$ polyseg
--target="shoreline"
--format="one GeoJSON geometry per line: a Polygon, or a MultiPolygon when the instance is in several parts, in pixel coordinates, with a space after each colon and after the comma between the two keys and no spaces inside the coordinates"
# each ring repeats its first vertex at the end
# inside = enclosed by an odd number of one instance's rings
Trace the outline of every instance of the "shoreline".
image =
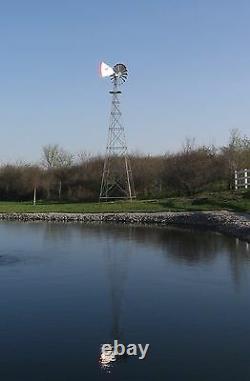
{"type": "Polygon", "coordinates": [[[196,226],[206,228],[217,231],[224,234],[229,235],[250,243],[250,215],[224,211],[212,211],[210,212],[159,212],[147,213],[143,212],[125,213],[43,213],[0,213],[0,221],[41,222],[60,222],[64,223],[71,222],[79,222],[83,223],[94,222],[108,222],[128,224],[153,224],[162,226],[173,225],[194,227],[196,226]]]}

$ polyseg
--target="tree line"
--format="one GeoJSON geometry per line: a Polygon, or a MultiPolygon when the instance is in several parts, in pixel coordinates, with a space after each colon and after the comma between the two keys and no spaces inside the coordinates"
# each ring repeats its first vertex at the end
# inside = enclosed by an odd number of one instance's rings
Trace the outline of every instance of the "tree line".
{"type": "MultiPolygon", "coordinates": [[[[212,146],[197,146],[194,140],[187,139],[180,150],[175,153],[167,153],[163,155],[154,155],[132,154],[130,157],[137,198],[141,199],[170,197],[175,196],[189,196],[204,192],[216,192],[233,189],[233,174],[236,169],[250,168],[250,138],[241,135],[238,130],[232,130],[227,146],[219,147],[212,146]]],[[[49,145],[42,148],[41,162],[37,164],[28,163],[4,164],[0,166],[0,199],[8,201],[25,201],[33,199],[35,188],[37,199],[51,201],[68,201],[72,202],[89,201],[98,201],[101,178],[104,160],[104,156],[93,156],[83,153],[77,157],[57,145],[49,145]]]]}

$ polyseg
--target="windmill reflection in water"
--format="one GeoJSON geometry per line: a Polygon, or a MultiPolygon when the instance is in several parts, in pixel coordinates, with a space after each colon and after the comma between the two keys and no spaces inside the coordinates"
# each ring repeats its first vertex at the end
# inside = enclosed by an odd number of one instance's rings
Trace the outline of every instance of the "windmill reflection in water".
{"type": "Polygon", "coordinates": [[[129,257],[133,249],[130,247],[129,242],[133,243],[128,236],[127,238],[128,245],[121,247],[116,244],[116,238],[114,237],[109,239],[103,253],[105,259],[110,292],[112,325],[111,333],[106,342],[105,343],[110,345],[112,349],[111,351],[102,352],[102,344],[101,347],[101,351],[99,361],[101,368],[109,372],[111,371],[111,367],[118,361],[126,360],[128,356],[126,354],[122,355],[116,355],[113,350],[113,345],[114,341],[117,340],[126,346],[126,342],[125,335],[122,328],[122,319],[123,303],[126,283],[128,275],[128,265],[129,257]]]}

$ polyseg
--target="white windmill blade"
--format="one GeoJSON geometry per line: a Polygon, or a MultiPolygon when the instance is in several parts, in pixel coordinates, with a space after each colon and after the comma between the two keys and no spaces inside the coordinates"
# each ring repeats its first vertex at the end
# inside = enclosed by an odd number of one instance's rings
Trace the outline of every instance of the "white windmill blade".
{"type": "Polygon", "coordinates": [[[111,67],[107,64],[105,62],[101,62],[100,65],[100,74],[102,78],[107,77],[108,77],[114,74],[114,71],[112,67],[111,67]]]}

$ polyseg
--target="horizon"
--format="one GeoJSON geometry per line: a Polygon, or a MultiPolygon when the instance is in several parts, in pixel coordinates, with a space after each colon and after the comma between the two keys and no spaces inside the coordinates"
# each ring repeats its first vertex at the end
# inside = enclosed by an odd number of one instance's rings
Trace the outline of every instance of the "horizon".
{"type": "MultiPolygon", "coordinates": [[[[58,151],[62,150],[67,154],[72,155],[72,163],[79,163],[86,158],[86,160],[91,159],[95,159],[99,158],[104,159],[106,152],[104,149],[103,152],[77,151],[70,151],[61,146],[56,143],[48,143],[41,147],[39,151],[40,155],[37,160],[27,160],[24,158],[16,158],[14,157],[10,160],[0,160],[0,166],[12,165],[15,166],[29,165],[34,166],[43,166],[44,156],[43,149],[47,147],[57,147],[58,151]]],[[[174,150],[160,153],[155,153],[145,152],[137,150],[132,151],[128,151],[129,157],[161,157],[171,155],[175,155],[183,152],[186,144],[190,144],[194,151],[204,148],[216,148],[217,152],[228,146],[229,142],[230,134],[236,133],[236,135],[241,139],[245,139],[250,140],[250,137],[247,135],[242,135],[241,131],[236,129],[229,131],[227,144],[219,146],[214,144],[198,144],[194,138],[188,138],[184,139],[181,145],[174,150]]]]}

